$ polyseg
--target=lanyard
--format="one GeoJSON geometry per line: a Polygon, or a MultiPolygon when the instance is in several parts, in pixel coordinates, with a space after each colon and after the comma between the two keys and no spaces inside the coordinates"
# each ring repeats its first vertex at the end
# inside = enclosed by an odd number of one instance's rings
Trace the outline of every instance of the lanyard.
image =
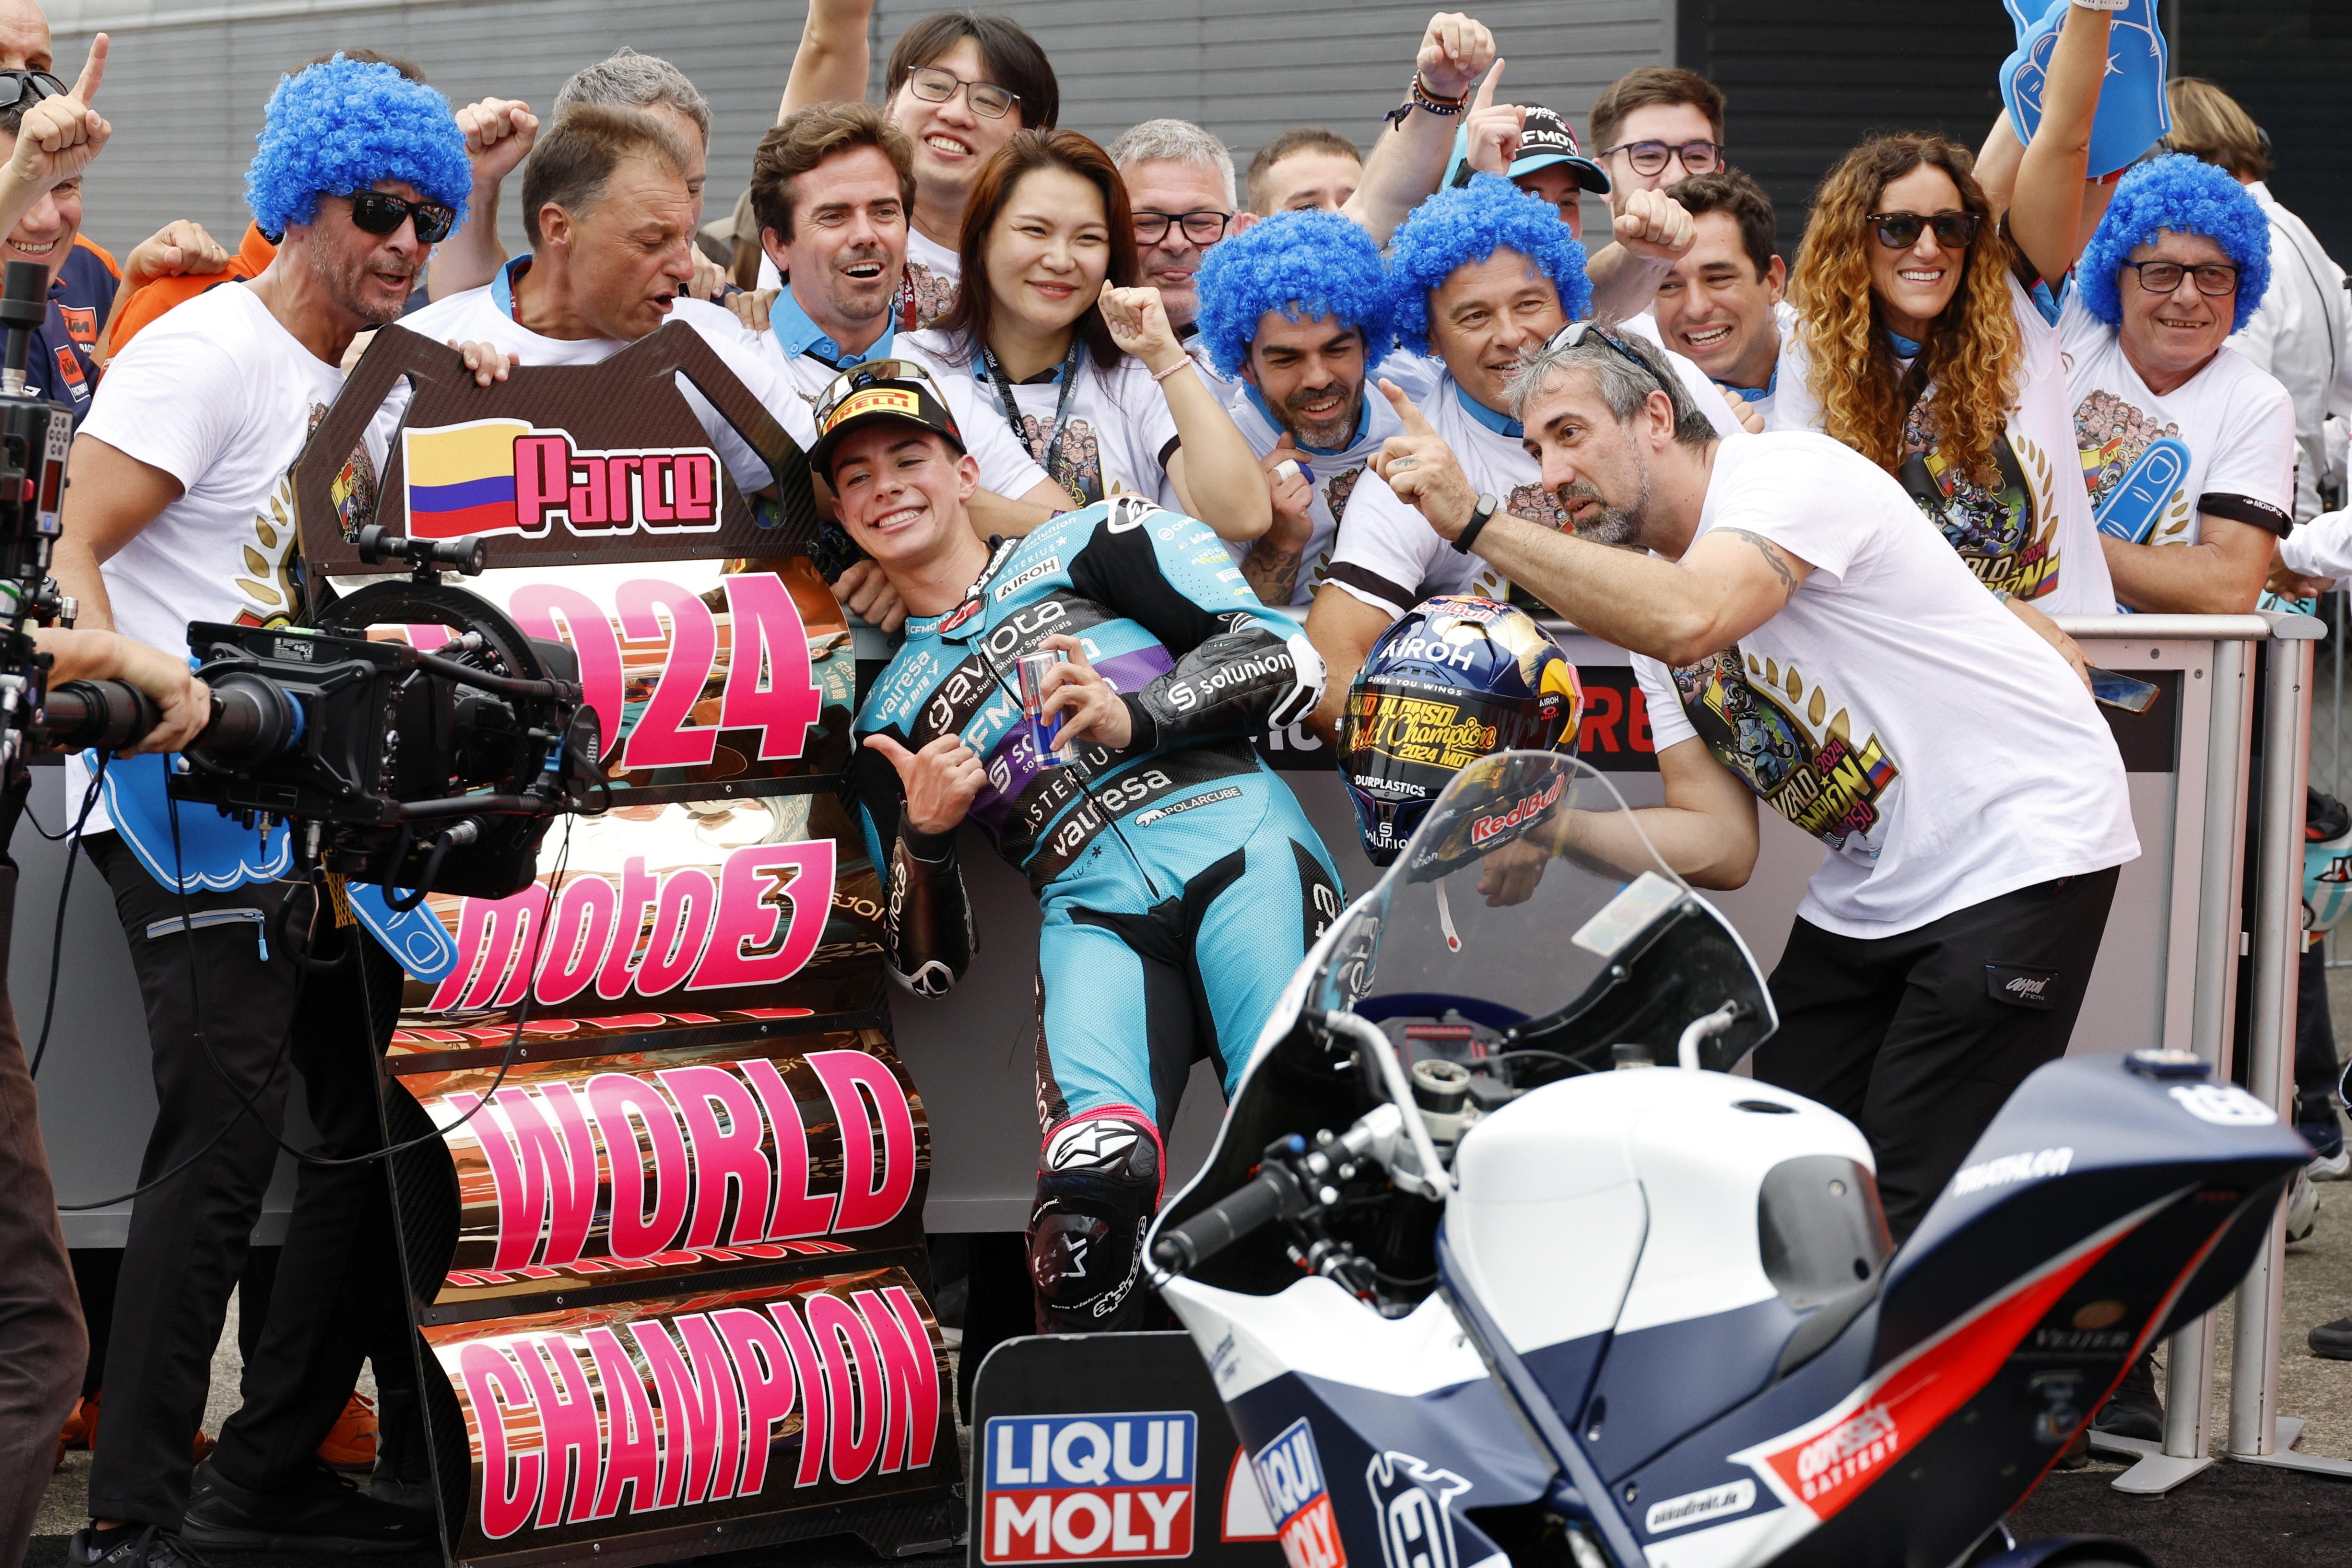
{"type": "MultiPolygon", "coordinates": [[[[1069,350],[1061,368],[1061,386],[1054,423],[1042,449],[1035,452],[1036,459],[1051,479],[1055,477],[1055,462],[1069,418],[1084,349],[1083,340],[1074,331],[1069,350]]],[[[982,343],[980,350],[985,368],[1013,436],[1025,443],[1022,416],[1008,378],[991,349],[982,343]]],[[[1089,498],[1074,492],[1074,498],[1081,506],[1088,503],[1089,498]]]]}

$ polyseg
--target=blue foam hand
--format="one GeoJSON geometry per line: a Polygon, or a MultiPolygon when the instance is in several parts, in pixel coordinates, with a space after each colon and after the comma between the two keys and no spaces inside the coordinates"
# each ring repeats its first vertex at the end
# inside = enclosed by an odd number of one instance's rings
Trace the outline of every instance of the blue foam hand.
{"type": "Polygon", "coordinates": [[[2098,531],[2131,543],[2142,543],[2160,519],[2191,463],[2191,453],[2178,437],[2164,437],[2150,444],[2095,510],[2095,522],[2098,531]]]}
{"type": "Polygon", "coordinates": [[[114,826],[142,867],[162,885],[187,891],[222,891],[283,875],[291,864],[289,835],[282,823],[263,833],[206,805],[182,802],[174,812],[166,789],[168,758],[155,752],[109,762],[103,782],[104,806],[114,826]],[[173,816],[177,815],[177,845],[173,837],[173,816]]]}
{"type": "Polygon", "coordinates": [[[457,949],[438,917],[424,902],[404,912],[391,910],[384,889],[374,884],[349,883],[346,889],[354,915],[401,964],[410,979],[433,984],[446,978],[457,967],[457,949]]]}
{"type": "MultiPolygon", "coordinates": [[[[2087,174],[2101,178],[2130,165],[2170,128],[2164,88],[2168,69],[2167,46],[2155,12],[2155,0],[2130,0],[2126,8],[2113,14],[2108,46],[2108,62],[2094,125],[2087,174]]],[[[2002,0],[2018,31],[2018,46],[2003,62],[2000,76],[2001,96],[2020,141],[2029,143],[2040,122],[2047,68],[2072,0],[2002,0]]]]}

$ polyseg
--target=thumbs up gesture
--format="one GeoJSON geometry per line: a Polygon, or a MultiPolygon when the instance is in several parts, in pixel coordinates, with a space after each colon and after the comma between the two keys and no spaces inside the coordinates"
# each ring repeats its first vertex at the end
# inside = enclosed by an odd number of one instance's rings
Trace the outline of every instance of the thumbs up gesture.
{"type": "Polygon", "coordinates": [[[912,753],[892,738],[878,733],[866,736],[864,743],[887,760],[898,773],[905,795],[904,822],[914,832],[933,836],[950,833],[963,820],[987,780],[982,762],[957,733],[940,735],[912,753]]]}
{"type": "Polygon", "coordinates": [[[1378,385],[1402,419],[1404,434],[1389,437],[1368,465],[1401,499],[1417,509],[1443,538],[1453,541],[1468,523],[1477,505],[1477,493],[1462,470],[1456,458],[1417,407],[1393,382],[1382,377],[1378,385]]]}

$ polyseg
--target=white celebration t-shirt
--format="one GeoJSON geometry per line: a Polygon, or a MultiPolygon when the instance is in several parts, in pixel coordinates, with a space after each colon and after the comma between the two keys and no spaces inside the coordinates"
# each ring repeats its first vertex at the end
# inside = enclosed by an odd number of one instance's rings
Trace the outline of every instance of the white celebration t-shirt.
{"type": "MultiPolygon", "coordinates": [[[[2083,489],[2072,481],[2073,427],[2058,334],[2027,290],[2011,275],[2005,281],[2024,353],[2017,400],[2008,415],[2005,440],[1995,447],[2000,486],[1991,488],[1944,461],[1920,411],[1933,400],[1924,393],[1906,422],[1906,463],[1897,479],[1987,587],[2009,592],[2049,614],[2113,614],[2114,590],[2083,489]]],[[[1811,362],[1801,327],[1783,332],[1768,430],[1822,430],[1822,412],[1807,381],[1811,362]]]]}
{"type": "Polygon", "coordinates": [[[1635,656],[1658,752],[1697,737],[1766,803],[1829,847],[1797,913],[1824,931],[1864,939],[1898,935],[1959,910],[2039,882],[2105,869],[2137,856],[2123,764],[2110,731],[2066,661],[1987,593],[1937,533],[1920,527],[1916,507],[1899,484],[1865,458],[1823,436],[1791,431],[1720,445],[1695,539],[1720,528],[1767,537],[1814,568],[1780,613],[1722,652],[1680,671],[1635,656]]]}
{"type": "MultiPolygon", "coordinates": [[[[1107,373],[1082,352],[1065,428],[1049,456],[1048,447],[1063,394],[1059,366],[1047,378],[1019,384],[1010,390],[1021,416],[1020,441],[1050,479],[1072,495],[1072,505],[1085,505],[1117,493],[1138,493],[1181,510],[1166,466],[1179,446],[1175,423],[1158,384],[1139,360],[1125,355],[1107,373]]],[[[998,430],[1012,432],[995,385],[985,378],[985,363],[977,350],[967,362],[942,334],[932,331],[900,335],[897,352],[930,368],[959,423],[968,433],[990,422],[998,430]]]]}
{"type": "MultiPolygon", "coordinates": [[[[1477,552],[1457,552],[1412,506],[1402,500],[1377,474],[1366,469],[1349,499],[1347,522],[1326,571],[1329,583],[1394,618],[1425,598],[1441,594],[1465,594],[1507,601],[1511,584],[1477,552]]],[[[1475,402],[1439,361],[1434,365],[1431,390],[1416,405],[1454,455],[1474,490],[1498,496],[1505,512],[1556,529],[1567,527],[1567,515],[1542,486],[1540,463],[1525,450],[1517,422],[1475,402]]],[[[1745,436],[1721,395],[1692,361],[1663,348],[1653,319],[1644,314],[1621,324],[1662,349],[1694,402],[1726,438],[1745,436]]]]}
{"type": "MultiPolygon", "coordinates": [[[[1293,438],[1298,460],[1313,489],[1313,529],[1306,543],[1290,604],[1302,606],[1311,603],[1316,590],[1326,578],[1352,494],[1368,474],[1366,464],[1389,437],[1402,432],[1402,419],[1375,385],[1366,389],[1355,435],[1344,447],[1328,451],[1304,447],[1293,438]]],[[[1232,406],[1233,417],[1256,456],[1263,459],[1278,446],[1284,430],[1273,421],[1255,388],[1244,385],[1244,395],[1232,406]]],[[[1228,542],[1237,563],[1247,556],[1255,542],[1228,542]]]]}
{"type": "MultiPolygon", "coordinates": [[[[267,625],[289,619],[297,608],[289,568],[298,546],[290,467],[344,381],[340,366],[321,361],[288,331],[247,286],[235,282],[210,289],[160,317],[114,359],[79,431],[177,479],[183,491],[100,568],[117,632],[176,655],[185,655],[190,621],[267,625]]],[[[351,485],[371,510],[383,454],[382,443],[372,440],[367,453],[355,453],[351,485]]],[[[79,801],[88,780],[81,752],[68,757],[68,799],[79,801]]],[[[102,804],[92,811],[85,831],[105,831],[110,825],[102,804]]]]}
{"type": "Polygon", "coordinates": [[[2075,443],[2095,519],[2119,537],[2158,546],[2198,543],[2206,511],[2284,534],[2292,522],[2295,493],[2296,433],[2292,398],[2275,379],[2226,346],[2188,382],[2160,396],[2151,391],[2126,358],[2117,331],[2095,318],[2071,291],[2062,310],[2061,328],[2075,443]]]}

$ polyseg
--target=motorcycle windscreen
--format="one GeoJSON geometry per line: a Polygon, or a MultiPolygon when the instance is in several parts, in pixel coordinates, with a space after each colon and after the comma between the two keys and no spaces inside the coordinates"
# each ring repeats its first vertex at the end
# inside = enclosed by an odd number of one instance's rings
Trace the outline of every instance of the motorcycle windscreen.
{"type": "Polygon", "coordinates": [[[1350,1011],[1373,1021],[1403,1019],[1411,1056],[1433,1051],[1469,1061],[1496,1051],[1544,1052],[1581,1068],[1606,1070],[1618,1044],[1641,1045],[1652,1061],[1671,1066],[1685,1026],[1730,1002],[1738,1007],[1733,1025],[1701,1046],[1701,1066],[1726,1071],[1771,1033],[1775,1020],[1762,974],[1731,927],[1659,858],[1635,816],[1602,774],[1574,760],[1549,752],[1504,752],[1482,759],[1460,771],[1379,885],[1347,913],[1318,955],[1304,997],[1308,1008],[1350,1011]]]}

